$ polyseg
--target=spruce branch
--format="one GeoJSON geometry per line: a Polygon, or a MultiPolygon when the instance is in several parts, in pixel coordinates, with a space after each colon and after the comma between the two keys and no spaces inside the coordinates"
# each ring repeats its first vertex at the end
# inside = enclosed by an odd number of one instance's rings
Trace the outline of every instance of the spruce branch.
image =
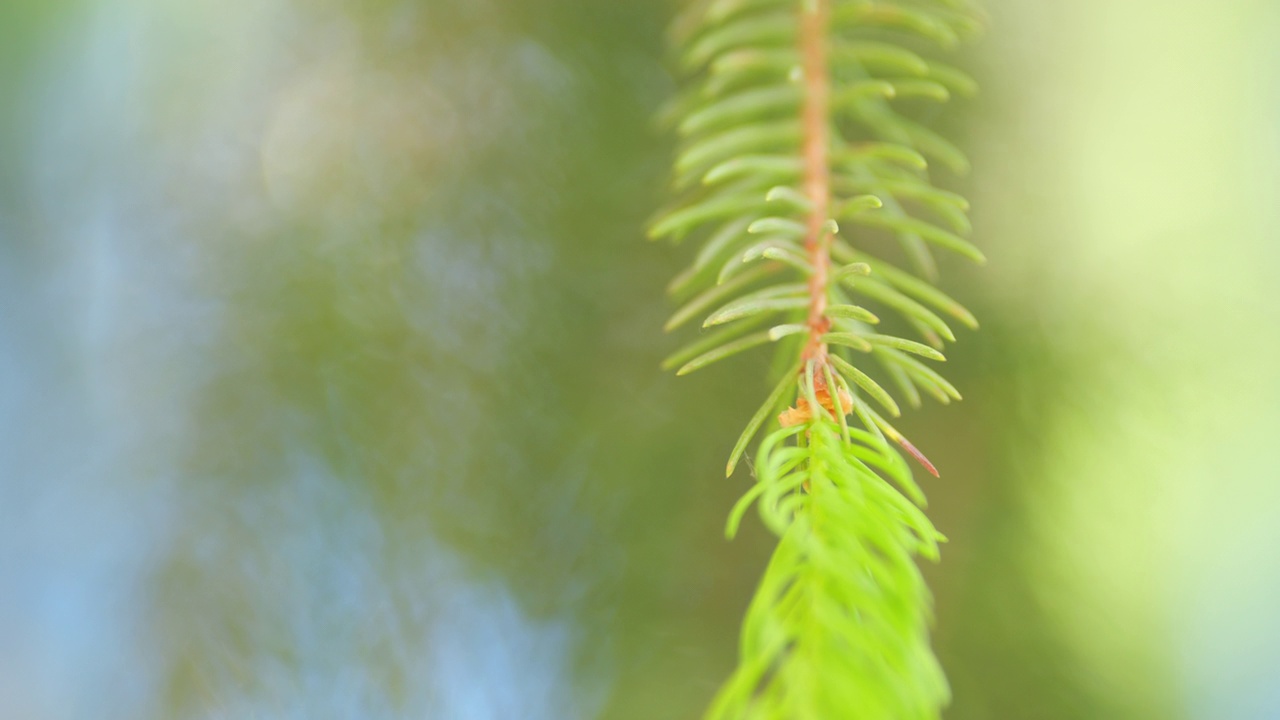
{"type": "Polygon", "coordinates": [[[780,377],[733,447],[726,470],[731,476],[754,437],[764,432],[755,463],[756,482],[731,511],[726,532],[733,537],[752,503],[780,542],[744,622],[739,666],[707,713],[716,720],[747,718],[937,718],[949,691],[927,643],[931,601],[913,558],[936,559],[940,537],[920,510],[925,500],[898,448],[936,476],[934,465],[866,400],[870,399],[894,418],[902,406],[886,386],[913,408],[928,396],[945,405],[961,394],[927,362],[944,362],[943,348],[957,338],[944,317],[976,329],[972,313],[935,287],[935,249],[983,262],[982,253],[965,238],[971,229],[964,199],[933,185],[930,161],[963,172],[968,160],[953,144],[910,116],[911,103],[944,102],[975,90],[969,76],[917,52],[922,43],[949,48],[978,29],[978,14],[963,0],[692,0],[672,24],[672,41],[689,81],[664,115],[682,139],[673,177],[678,200],[651,224],[650,236],[700,244],[693,262],[669,287],[682,306],[665,326],[671,332],[702,316],[704,333],[663,362],[682,375],[765,345],[775,345],[780,377]],[[863,249],[875,236],[895,238],[915,273],[895,266],[863,249]],[[916,333],[919,341],[896,335],[895,325],[916,333]]]}

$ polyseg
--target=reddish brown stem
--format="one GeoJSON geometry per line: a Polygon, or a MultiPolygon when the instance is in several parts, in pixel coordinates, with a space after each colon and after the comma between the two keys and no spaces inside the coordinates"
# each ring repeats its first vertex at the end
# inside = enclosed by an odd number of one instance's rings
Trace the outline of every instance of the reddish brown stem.
{"type": "Polygon", "coordinates": [[[807,222],[805,248],[813,270],[809,283],[810,302],[808,319],[809,337],[803,355],[804,359],[825,362],[828,348],[821,338],[829,329],[830,323],[825,314],[827,304],[830,261],[829,247],[831,239],[826,229],[830,202],[829,141],[829,91],[827,32],[831,0],[803,0],[801,7],[799,43],[801,52],[804,88],[802,113],[804,176],[804,192],[811,204],[807,222]]]}

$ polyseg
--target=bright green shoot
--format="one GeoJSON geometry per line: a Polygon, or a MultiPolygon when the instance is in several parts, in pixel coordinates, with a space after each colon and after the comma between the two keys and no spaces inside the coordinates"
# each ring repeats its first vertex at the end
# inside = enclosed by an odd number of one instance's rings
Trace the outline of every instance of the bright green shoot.
{"type": "Polygon", "coordinates": [[[961,395],[931,364],[943,362],[945,345],[957,339],[951,323],[976,328],[974,316],[937,288],[936,251],[983,263],[983,254],[965,238],[971,230],[966,200],[933,184],[932,163],[962,173],[969,163],[961,151],[917,119],[928,106],[975,92],[969,76],[930,57],[927,49],[950,49],[980,28],[979,13],[965,0],[691,0],[673,24],[672,36],[686,84],[667,115],[681,138],[674,179],[678,199],[651,225],[651,237],[698,244],[693,263],[670,287],[681,304],[666,329],[701,327],[697,337],[663,364],[683,375],[768,345],[776,348],[779,377],[731,451],[727,471],[732,476],[755,436],[765,433],[754,460],[755,482],[729,514],[728,535],[733,536],[751,504],[780,540],[743,625],[739,665],[708,710],[708,719],[925,720],[939,717],[950,691],[930,648],[931,600],[916,565],[917,556],[937,560],[940,537],[921,510],[925,502],[900,449],[937,474],[921,453],[885,420],[929,397],[947,404],[961,395]],[[886,249],[902,256],[906,264],[883,259],[886,249]]]}

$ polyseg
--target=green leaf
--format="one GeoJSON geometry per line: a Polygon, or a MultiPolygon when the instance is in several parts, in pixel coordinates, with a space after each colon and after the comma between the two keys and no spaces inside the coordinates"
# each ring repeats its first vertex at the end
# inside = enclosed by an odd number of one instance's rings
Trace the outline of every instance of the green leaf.
{"type": "Polygon", "coordinates": [[[933,61],[929,61],[927,75],[933,79],[947,86],[961,96],[971,97],[977,94],[978,87],[976,81],[969,75],[953,67],[933,61]]]}
{"type": "MultiPolygon", "coordinates": [[[[882,190],[884,182],[868,166],[851,163],[850,169],[851,177],[836,177],[843,184],[850,184],[860,190],[878,193],[884,203],[884,216],[889,219],[908,218],[907,214],[894,196],[882,190]]],[[[927,277],[935,277],[937,270],[936,265],[923,239],[911,232],[897,232],[898,238],[913,262],[927,277]]]]}
{"type": "Polygon", "coordinates": [[[924,203],[928,206],[930,211],[944,222],[956,233],[962,236],[972,233],[973,227],[966,211],[960,209],[949,203],[941,202],[935,202],[929,199],[924,199],[924,203]]]}
{"type": "Polygon", "coordinates": [[[808,332],[808,326],[800,324],[786,324],[776,326],[770,329],[768,333],[769,340],[775,342],[789,336],[808,332]]]}
{"type": "Polygon", "coordinates": [[[945,343],[942,337],[931,328],[916,318],[912,317],[908,317],[904,319],[923,339],[926,344],[935,349],[941,352],[945,349],[945,343]]]}
{"type": "Polygon", "coordinates": [[[858,281],[846,282],[855,292],[883,303],[897,310],[909,318],[916,318],[949,340],[955,341],[954,334],[946,323],[929,309],[890,286],[877,282],[874,277],[858,281]]]}
{"type": "Polygon", "coordinates": [[[918,55],[898,46],[889,43],[869,41],[857,41],[837,44],[832,51],[833,62],[854,62],[861,66],[897,71],[919,76],[926,76],[929,72],[929,64],[918,55]]]}
{"type": "Polygon", "coordinates": [[[986,263],[986,258],[975,246],[957,235],[924,221],[908,217],[896,217],[886,214],[864,214],[856,217],[856,221],[864,225],[889,228],[897,232],[915,234],[927,241],[958,253],[978,263],[986,263]]]}
{"type": "Polygon", "coordinates": [[[786,246],[791,242],[785,238],[777,237],[762,240],[727,258],[716,277],[716,284],[723,284],[747,268],[749,263],[764,257],[764,253],[767,249],[778,246],[786,246]]]}
{"type": "Polygon", "coordinates": [[[714,23],[721,22],[739,13],[766,7],[778,7],[787,5],[779,0],[714,0],[707,8],[705,15],[706,21],[714,23]]]}
{"type": "Polygon", "coordinates": [[[933,348],[923,344],[897,337],[877,334],[870,334],[862,337],[873,345],[892,348],[942,362],[946,360],[945,356],[933,348]]]}
{"type": "MultiPolygon", "coordinates": [[[[776,266],[761,265],[745,271],[724,284],[712,286],[693,298],[674,313],[664,326],[664,331],[671,332],[712,307],[716,304],[736,295],[744,289],[776,272],[776,266]]],[[[802,291],[805,286],[799,285],[802,291]]]]}
{"type": "Polygon", "coordinates": [[[839,345],[863,352],[870,352],[874,349],[872,344],[862,336],[848,332],[827,332],[821,338],[824,343],[839,345]]]}
{"type": "MultiPolygon", "coordinates": [[[[732,475],[749,442],[783,399],[788,388],[795,385],[796,377],[799,367],[798,362],[792,370],[784,374],[780,381],[751,419],[735,444],[728,461],[726,468],[726,477],[732,475]]],[[[732,523],[733,530],[727,532],[731,538],[736,531],[736,523],[732,523]]]]}
{"type": "Polygon", "coordinates": [[[849,107],[855,106],[860,102],[873,98],[893,98],[896,94],[896,89],[892,83],[882,80],[866,80],[856,83],[834,94],[831,101],[832,108],[837,110],[849,107]]]}
{"type": "Polygon", "coordinates": [[[788,186],[774,186],[766,195],[766,202],[783,204],[799,212],[808,212],[812,207],[812,201],[803,193],[788,186]]]}
{"type": "Polygon", "coordinates": [[[751,331],[766,324],[768,318],[761,316],[730,325],[702,335],[682,347],[664,359],[661,364],[662,370],[670,370],[680,367],[692,359],[737,339],[747,334],[751,331]]]}
{"type": "Polygon", "coordinates": [[[709,73],[713,76],[734,75],[767,72],[784,73],[794,66],[800,64],[801,60],[794,47],[773,49],[763,48],[749,48],[728,52],[718,57],[712,62],[709,73]]]}
{"type": "Polygon", "coordinates": [[[764,217],[753,222],[748,226],[747,231],[752,234],[763,234],[778,235],[792,239],[799,239],[805,237],[808,231],[804,224],[790,219],[775,217],[764,217]]]}
{"type": "Polygon", "coordinates": [[[839,424],[841,428],[843,438],[846,443],[851,443],[852,441],[846,417],[848,411],[844,407],[843,401],[840,397],[841,388],[836,382],[829,364],[823,362],[822,367],[824,381],[833,400],[832,404],[839,424]]]}
{"type": "MultiPolygon", "coordinates": [[[[894,286],[903,292],[912,295],[957,319],[971,329],[978,329],[978,321],[968,310],[956,301],[927,283],[905,272],[886,263],[875,261],[869,261],[875,274],[881,276],[894,286]]],[[[945,334],[950,335],[949,331],[945,334]]]]}
{"type": "Polygon", "coordinates": [[[759,206],[761,197],[753,192],[727,196],[716,196],[670,212],[662,216],[651,225],[649,236],[654,239],[683,233],[693,226],[712,220],[741,214],[759,206]]]}
{"type": "Polygon", "coordinates": [[[747,227],[757,218],[752,214],[726,223],[705,241],[695,257],[693,268],[700,270],[706,267],[726,250],[733,246],[736,242],[743,241],[749,237],[746,231],[747,227]]]}
{"type": "Polygon", "coordinates": [[[787,148],[798,148],[801,136],[801,126],[798,120],[789,119],[775,122],[752,124],[732,129],[700,139],[693,143],[678,156],[675,165],[677,172],[686,173],[713,166],[723,161],[746,153],[787,148]]]}
{"type": "Polygon", "coordinates": [[[868,407],[867,411],[881,431],[886,437],[905,449],[932,474],[937,478],[939,474],[931,462],[902,435],[899,431],[868,407]]]}
{"type": "Polygon", "coordinates": [[[777,14],[753,18],[728,24],[717,30],[708,33],[692,45],[685,54],[683,60],[684,67],[692,69],[704,64],[725,51],[746,46],[778,45],[791,44],[795,34],[795,17],[790,14],[777,14]]]}
{"type": "Polygon", "coordinates": [[[768,259],[776,260],[791,266],[800,271],[807,276],[813,274],[813,268],[806,257],[798,252],[788,247],[775,245],[764,249],[760,256],[768,259]]]}
{"type": "Polygon", "coordinates": [[[897,417],[901,414],[899,407],[887,391],[867,375],[840,356],[833,354],[829,356],[843,375],[883,406],[892,416],[897,417]]]}
{"type": "Polygon", "coordinates": [[[749,262],[766,256],[770,250],[786,249],[798,253],[799,249],[790,238],[783,237],[772,237],[759,242],[749,247],[742,253],[742,262],[749,262]]]}
{"type": "Polygon", "coordinates": [[[905,397],[908,405],[913,408],[919,408],[922,404],[922,399],[919,390],[911,379],[899,364],[892,362],[887,354],[882,353],[877,355],[882,367],[905,397]]]}
{"type": "Polygon", "coordinates": [[[874,195],[861,195],[852,198],[840,204],[835,213],[837,217],[852,217],[862,213],[877,209],[882,208],[884,204],[880,198],[874,195]]]}
{"type": "Polygon", "coordinates": [[[826,308],[825,315],[832,318],[841,318],[857,320],[872,324],[877,324],[881,321],[877,316],[868,310],[859,306],[842,304],[840,305],[831,305],[826,308]]]}
{"type": "Polygon", "coordinates": [[[927,156],[931,156],[943,163],[949,169],[957,175],[966,175],[969,171],[970,165],[966,155],[953,144],[938,134],[918,124],[904,119],[900,119],[900,125],[915,146],[927,156]]]}
{"type": "Polygon", "coordinates": [[[871,270],[870,265],[864,262],[853,262],[845,265],[837,269],[831,276],[833,282],[839,282],[849,280],[858,276],[866,276],[870,274],[871,270]]]}
{"type": "Polygon", "coordinates": [[[682,135],[687,136],[756,119],[768,115],[795,111],[801,98],[800,89],[793,85],[781,85],[737,93],[711,103],[688,115],[680,124],[678,129],[682,135]]]}
{"type": "MultiPolygon", "coordinates": [[[[743,517],[753,502],[770,489],[769,485],[762,483],[757,483],[748,490],[733,506],[726,521],[725,534],[727,538],[731,540],[735,538],[739,530],[743,517]]],[[[727,470],[727,476],[731,476],[736,467],[738,458],[731,458],[727,470]]],[[[767,402],[761,409],[766,410],[773,406],[767,402]]],[[[745,447],[745,443],[739,442],[745,447]]]]}
{"type": "Polygon", "coordinates": [[[877,438],[881,441],[888,443],[882,431],[876,422],[874,413],[868,404],[860,398],[855,397],[854,402],[854,409],[860,420],[869,431],[877,438]]]}
{"type": "Polygon", "coordinates": [[[925,170],[928,166],[927,160],[922,155],[912,148],[900,144],[887,142],[865,142],[850,147],[837,154],[837,162],[863,164],[869,161],[884,160],[893,162],[913,170],[925,170]]]}
{"type": "Polygon", "coordinates": [[[789,155],[742,155],[716,165],[705,174],[701,182],[705,185],[712,185],[749,175],[762,181],[779,182],[799,177],[803,170],[803,162],[801,158],[789,155]]]}
{"type": "Polygon", "coordinates": [[[703,354],[688,362],[677,371],[677,376],[682,376],[690,373],[754,347],[765,344],[774,340],[769,332],[761,332],[752,334],[735,340],[703,354]]]}
{"type": "Polygon", "coordinates": [[[833,23],[853,27],[873,25],[909,30],[934,41],[944,48],[954,47],[959,41],[959,35],[950,25],[925,9],[896,4],[880,3],[839,5],[833,15],[833,23]]]}
{"type": "Polygon", "coordinates": [[[922,386],[936,388],[942,396],[938,399],[945,404],[950,400],[961,401],[962,397],[958,390],[948,381],[932,368],[908,356],[898,353],[895,359],[914,380],[922,386]]]}
{"type": "Polygon", "coordinates": [[[707,318],[703,323],[703,327],[709,327],[725,323],[763,313],[770,313],[783,312],[807,308],[810,303],[808,297],[756,298],[735,302],[718,311],[707,318]]]}
{"type": "Polygon", "coordinates": [[[950,91],[942,84],[931,80],[913,79],[895,79],[890,81],[894,90],[894,98],[922,98],[942,102],[950,101],[950,91]]]}
{"type": "Polygon", "coordinates": [[[932,205],[949,206],[961,210],[969,210],[969,203],[965,198],[957,194],[936,188],[921,179],[916,178],[911,181],[880,180],[870,185],[875,188],[895,195],[920,199],[928,202],[932,205]]]}

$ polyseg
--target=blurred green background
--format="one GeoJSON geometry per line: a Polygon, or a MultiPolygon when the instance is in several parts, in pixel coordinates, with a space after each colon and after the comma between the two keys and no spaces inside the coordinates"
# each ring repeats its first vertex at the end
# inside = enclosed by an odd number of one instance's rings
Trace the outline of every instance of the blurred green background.
{"type": "MultiPolygon", "coordinates": [[[[643,223],[663,198],[671,142],[650,120],[673,88],[661,37],[672,4],[647,0],[16,0],[0,4],[0,720],[247,718],[694,719],[734,663],[736,628],[772,543],[756,525],[732,544],[721,537],[724,515],[747,481],[722,479],[724,456],[764,392],[762,356],[676,380],[656,368],[675,341],[662,335],[665,281],[682,266],[682,250],[643,242],[643,223]]],[[[1081,0],[1070,3],[988,0],[990,31],[959,60],[982,81],[983,95],[950,107],[942,125],[970,151],[975,172],[946,183],[970,195],[987,268],[946,267],[944,285],[984,321],[948,355],[964,404],[915,413],[902,424],[944,472],[926,485],[935,522],[951,539],[940,566],[926,568],[938,600],[937,648],[955,688],[948,719],[1280,719],[1280,481],[1274,450],[1280,426],[1280,298],[1271,278],[1280,262],[1280,4],[1263,0],[1081,0]]]]}

